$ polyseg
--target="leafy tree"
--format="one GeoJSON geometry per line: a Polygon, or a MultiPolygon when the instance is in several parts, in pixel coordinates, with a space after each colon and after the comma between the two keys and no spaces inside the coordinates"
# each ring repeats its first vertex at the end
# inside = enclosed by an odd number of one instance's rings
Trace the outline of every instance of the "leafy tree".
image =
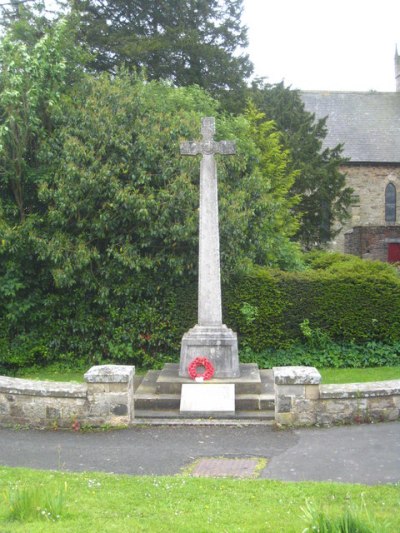
{"type": "Polygon", "coordinates": [[[46,10],[46,5],[44,0],[20,1],[22,0],[11,0],[0,5],[0,26],[5,33],[12,34],[15,40],[23,42],[32,46],[41,38],[42,38],[51,25],[52,14],[46,10]]]}
{"type": "MultiPolygon", "coordinates": [[[[51,178],[41,185],[40,200],[48,206],[49,239],[44,246],[46,257],[52,259],[57,286],[65,286],[86,283],[89,288],[98,290],[99,280],[114,288],[122,286],[119,280],[135,276],[141,294],[154,293],[155,287],[172,285],[197,271],[197,220],[199,161],[179,156],[179,140],[199,137],[200,116],[217,114],[215,101],[199,88],[172,88],[163,83],[147,83],[124,74],[114,77],[87,78],[66,103],[59,115],[58,126],[47,147],[55,170],[51,178]],[[152,277],[154,283],[143,283],[142,277],[152,277]]],[[[247,117],[232,118],[220,116],[218,120],[218,133],[225,138],[237,138],[238,157],[219,159],[219,174],[221,209],[222,257],[226,274],[241,268],[250,261],[276,265],[284,262],[271,242],[275,239],[288,240],[296,228],[296,221],[290,212],[297,199],[285,199],[295,177],[287,169],[289,158],[287,151],[282,150],[278,134],[271,123],[260,122],[260,115],[250,108],[247,117]]]]}
{"type": "Polygon", "coordinates": [[[41,141],[51,130],[50,111],[58,102],[61,88],[65,82],[66,64],[62,54],[62,43],[65,39],[65,24],[59,24],[51,35],[47,34],[43,37],[31,48],[17,40],[12,33],[7,35],[0,44],[0,192],[6,209],[10,212],[16,207],[15,215],[22,221],[32,208],[38,167],[37,152],[41,141]]]}
{"type": "MultiPolygon", "coordinates": [[[[92,361],[133,361],[142,365],[153,365],[163,354],[178,353],[178,344],[186,323],[176,321],[180,290],[195,280],[197,265],[199,160],[179,155],[179,141],[199,138],[200,117],[216,114],[219,137],[237,140],[237,157],[221,158],[218,163],[220,195],[222,264],[225,278],[231,273],[246,268],[250,261],[275,266],[293,264],[297,248],[288,240],[295,227],[287,215],[293,203],[284,201],[293,176],[286,172],[288,156],[271,124],[264,124],[254,110],[245,117],[218,117],[215,101],[199,88],[173,88],[164,83],[142,81],[125,74],[114,76],[86,77],[54,109],[51,131],[41,146],[40,161],[44,171],[37,183],[39,191],[21,224],[19,246],[8,236],[3,251],[3,281],[15,270],[13,289],[0,298],[3,314],[9,313],[13,304],[29,302],[29,310],[20,305],[17,327],[2,334],[9,344],[3,350],[10,362],[16,353],[26,353],[25,362],[49,352],[92,357],[92,361]],[[30,256],[26,269],[18,259],[30,256]]],[[[196,302],[192,286],[190,301],[196,302]]]]}
{"type": "Polygon", "coordinates": [[[114,72],[117,67],[125,66],[138,71],[145,71],[149,80],[166,79],[178,86],[198,85],[208,90],[215,95],[234,90],[243,90],[247,79],[252,71],[252,66],[247,55],[236,53],[247,45],[247,32],[240,20],[244,0],[145,0],[134,2],[127,0],[119,0],[112,2],[97,0],[72,0],[73,9],[81,14],[81,36],[95,55],[94,65],[97,70],[102,71],[114,72]]]}
{"type": "MultiPolygon", "coordinates": [[[[289,239],[296,226],[290,215],[294,202],[285,200],[293,180],[288,153],[282,147],[279,134],[251,108],[246,116],[231,117],[217,114],[218,103],[199,87],[173,87],[166,82],[148,82],[124,72],[96,77],[82,74],[80,51],[75,47],[70,25],[60,21],[28,46],[11,31],[1,42],[0,53],[0,231],[0,366],[19,366],[61,355],[71,359],[91,356],[91,361],[130,361],[149,366],[162,355],[175,353],[185,324],[175,319],[181,307],[178,293],[195,279],[197,265],[199,160],[179,156],[179,141],[198,138],[201,116],[216,116],[219,137],[237,140],[237,156],[218,160],[220,197],[222,260],[224,277],[247,267],[250,262],[275,266],[295,264],[297,249],[289,239]]],[[[190,301],[196,302],[192,287],[190,301]]]]}
{"type": "Polygon", "coordinates": [[[249,216],[250,230],[250,243],[253,248],[252,253],[248,252],[252,259],[253,264],[284,268],[301,268],[302,262],[297,245],[290,240],[299,228],[299,215],[294,211],[300,200],[299,196],[292,194],[292,188],[295,182],[298,172],[290,170],[291,162],[290,151],[283,148],[282,135],[277,129],[274,121],[265,121],[265,115],[257,110],[251,102],[245,114],[250,126],[250,137],[256,146],[255,166],[251,175],[246,179],[244,186],[249,193],[252,216],[249,216]],[[257,229],[253,233],[253,226],[257,229]]]}
{"type": "Polygon", "coordinates": [[[286,87],[281,83],[272,86],[259,81],[254,83],[250,91],[251,97],[259,109],[265,114],[266,120],[273,119],[282,133],[284,145],[289,149],[292,157],[290,168],[296,169],[298,173],[290,194],[301,195],[301,200],[295,208],[296,212],[301,214],[301,222],[297,236],[306,248],[320,245],[330,240],[335,235],[334,221],[343,221],[347,216],[347,210],[351,202],[351,189],[345,186],[345,176],[340,170],[340,166],[347,161],[342,156],[342,146],[338,145],[334,148],[323,148],[323,141],[327,132],[325,119],[315,120],[315,116],[305,110],[299,92],[286,87]]]}
{"type": "Polygon", "coordinates": [[[64,22],[60,22],[31,45],[23,43],[12,27],[0,42],[0,319],[0,353],[9,360],[13,359],[12,351],[18,361],[30,359],[35,350],[24,359],[24,350],[21,344],[35,345],[32,323],[40,323],[43,319],[43,301],[44,293],[52,283],[50,273],[41,262],[35,249],[34,236],[41,228],[46,209],[38,197],[39,184],[46,174],[46,168],[43,164],[41,153],[44,139],[51,134],[53,127],[52,115],[60,104],[61,93],[66,90],[67,82],[74,79],[74,62],[66,62],[65,50],[70,49],[69,59],[77,49],[68,44],[71,40],[71,28],[64,22]],[[14,350],[1,344],[4,338],[15,344],[14,350]]]}

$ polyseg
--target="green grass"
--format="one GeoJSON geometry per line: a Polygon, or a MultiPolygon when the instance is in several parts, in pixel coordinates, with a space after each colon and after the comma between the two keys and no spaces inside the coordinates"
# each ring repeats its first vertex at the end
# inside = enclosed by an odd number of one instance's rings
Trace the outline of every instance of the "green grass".
{"type": "MultiPolygon", "coordinates": [[[[16,377],[27,379],[44,380],[65,382],[69,381],[84,382],[84,374],[90,369],[90,365],[87,366],[80,369],[75,368],[61,367],[57,364],[56,364],[45,367],[34,367],[20,370],[16,375],[16,377]]],[[[135,375],[143,374],[147,371],[135,368],[135,375]]]]}
{"type": "MultiPolygon", "coordinates": [[[[374,381],[380,381],[396,379],[400,379],[400,367],[376,367],[372,368],[365,368],[359,369],[355,368],[335,369],[319,369],[322,376],[322,384],[339,383],[352,383],[374,381]]],[[[39,368],[27,369],[18,373],[18,377],[30,379],[60,381],[69,381],[84,382],[83,375],[88,369],[77,370],[75,369],[63,368],[56,365],[43,368],[39,368]]],[[[140,370],[135,373],[139,374],[140,370]]]]}
{"type": "Polygon", "coordinates": [[[359,506],[364,503],[369,513],[380,523],[390,522],[389,533],[400,531],[400,485],[370,486],[314,482],[288,483],[266,480],[248,480],[193,478],[185,476],[167,477],[138,477],[96,473],[74,473],[39,471],[16,468],[0,467],[0,495],[5,494],[15,485],[40,486],[56,492],[66,485],[62,517],[55,522],[48,523],[37,519],[10,522],[7,518],[7,502],[0,497],[0,532],[5,533],[36,533],[41,532],[68,533],[127,532],[221,533],[226,532],[301,533],[308,525],[304,515],[304,510],[309,504],[333,517],[342,515],[350,505],[359,506]]]}
{"type": "Polygon", "coordinates": [[[46,367],[35,367],[21,370],[17,373],[16,377],[27,379],[44,380],[66,382],[70,381],[83,382],[84,380],[84,373],[90,368],[88,367],[83,369],[69,368],[64,368],[57,365],[53,365],[46,367]]]}
{"type": "Polygon", "coordinates": [[[20,483],[10,487],[3,495],[6,509],[6,515],[5,520],[9,522],[14,521],[25,522],[29,522],[37,520],[56,521],[60,519],[62,515],[66,488],[66,483],[61,487],[54,490],[42,484],[36,484],[25,486],[20,483]]]}
{"type": "Polygon", "coordinates": [[[303,514],[308,523],[308,527],[304,529],[302,533],[310,533],[314,532],[323,533],[386,533],[391,525],[382,521],[378,522],[375,517],[371,516],[364,502],[360,506],[349,505],[341,515],[333,516],[320,510],[316,509],[308,502],[303,514]]]}
{"type": "Polygon", "coordinates": [[[322,383],[325,384],[356,383],[400,379],[400,367],[376,367],[372,368],[365,368],[359,369],[355,368],[335,369],[330,368],[326,369],[319,369],[322,377],[322,383]]]}

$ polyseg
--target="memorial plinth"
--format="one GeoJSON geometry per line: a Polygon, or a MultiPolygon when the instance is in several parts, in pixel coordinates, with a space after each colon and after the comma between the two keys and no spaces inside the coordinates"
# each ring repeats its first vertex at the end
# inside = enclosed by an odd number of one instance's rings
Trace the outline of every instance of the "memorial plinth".
{"type": "Polygon", "coordinates": [[[237,335],[222,322],[219,235],[218,195],[217,172],[214,154],[230,155],[235,153],[234,143],[229,141],[214,141],[215,125],[214,118],[203,118],[201,131],[203,138],[201,142],[186,142],[181,144],[181,154],[191,156],[202,155],[200,170],[200,208],[199,237],[198,324],[184,334],[182,340],[179,372],[179,376],[188,377],[188,367],[191,361],[197,357],[206,357],[211,361],[215,369],[215,378],[232,378],[240,376],[237,339],[237,335]]]}
{"type": "Polygon", "coordinates": [[[215,378],[222,378],[239,377],[240,373],[239,366],[237,334],[222,323],[220,326],[205,326],[197,325],[184,334],[182,339],[179,376],[188,376],[188,366],[193,359],[200,356],[205,357],[211,361],[215,369],[215,378]]]}

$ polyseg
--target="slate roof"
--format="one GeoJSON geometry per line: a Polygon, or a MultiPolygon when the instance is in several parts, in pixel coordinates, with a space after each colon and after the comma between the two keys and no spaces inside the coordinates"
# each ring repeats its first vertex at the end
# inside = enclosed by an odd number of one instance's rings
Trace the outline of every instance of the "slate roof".
{"type": "Polygon", "coordinates": [[[368,92],[301,91],[300,95],[305,105],[306,110],[315,114],[318,119],[328,116],[327,124],[328,132],[324,145],[332,148],[338,144],[344,144],[343,155],[348,158],[354,163],[365,163],[369,162],[378,163],[400,163],[400,92],[384,93],[368,92]]]}

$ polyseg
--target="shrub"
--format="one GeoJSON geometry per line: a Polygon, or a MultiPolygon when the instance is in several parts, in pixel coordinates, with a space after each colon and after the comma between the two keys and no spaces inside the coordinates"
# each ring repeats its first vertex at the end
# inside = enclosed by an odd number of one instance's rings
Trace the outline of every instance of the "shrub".
{"type": "Polygon", "coordinates": [[[306,323],[321,338],[350,343],[383,342],[392,343],[400,340],[400,279],[394,268],[381,268],[381,264],[364,262],[362,267],[333,271],[331,267],[317,270],[307,270],[303,272],[286,272],[256,268],[249,274],[238,277],[225,289],[225,314],[227,323],[239,333],[242,346],[249,347],[258,353],[268,347],[281,348],[304,340],[304,328],[306,323]],[[253,311],[249,321],[249,309],[253,311]]]}
{"type": "Polygon", "coordinates": [[[244,363],[257,363],[260,368],[271,368],[275,366],[314,366],[318,368],[365,368],[381,366],[400,366],[400,342],[390,344],[371,342],[362,345],[348,344],[340,344],[331,342],[324,347],[319,348],[315,347],[311,347],[308,343],[304,345],[299,343],[293,345],[289,348],[283,348],[277,349],[269,348],[257,353],[246,347],[240,351],[240,360],[244,363]]]}

